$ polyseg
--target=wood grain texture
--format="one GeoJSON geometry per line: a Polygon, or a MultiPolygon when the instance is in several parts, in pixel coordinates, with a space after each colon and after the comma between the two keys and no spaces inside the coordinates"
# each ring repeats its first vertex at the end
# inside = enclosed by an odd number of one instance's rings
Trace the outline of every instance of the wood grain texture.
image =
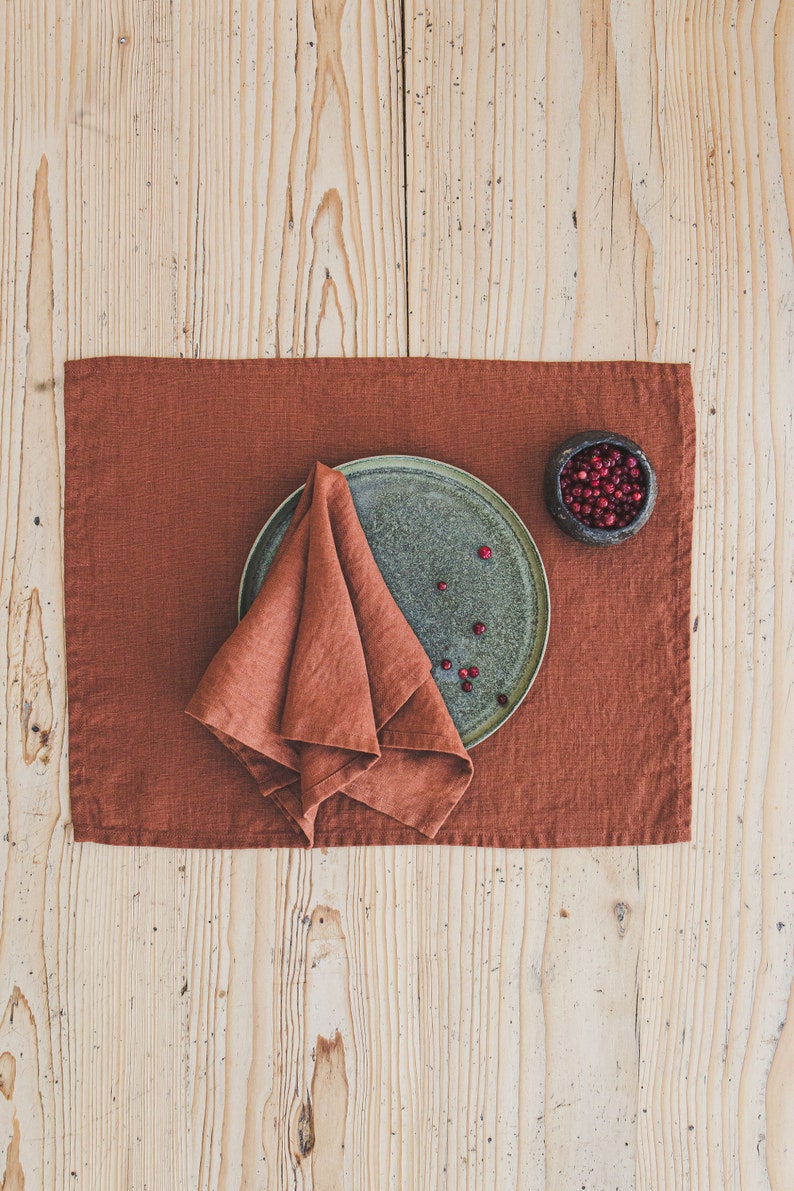
{"type": "Polygon", "coordinates": [[[794,1184],[794,1027],[788,1014],[794,971],[794,824],[791,813],[792,455],[794,149],[792,4],[669,6],[582,0],[581,4],[366,0],[62,2],[12,0],[2,7],[0,370],[1,636],[5,638],[0,961],[0,1175],[6,1188],[316,1188],[730,1189],[785,1191],[794,1184]],[[524,358],[633,357],[692,361],[699,422],[692,653],[696,803],[691,846],[550,852],[406,848],[317,852],[184,852],[74,845],[69,825],[61,557],[62,367],[65,357],[116,352],[200,356],[405,353],[524,358]]]}

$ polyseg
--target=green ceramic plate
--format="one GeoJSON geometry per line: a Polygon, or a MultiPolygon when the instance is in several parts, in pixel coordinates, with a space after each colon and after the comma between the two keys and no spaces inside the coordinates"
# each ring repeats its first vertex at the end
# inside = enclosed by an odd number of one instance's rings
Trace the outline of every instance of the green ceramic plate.
{"type": "MultiPolygon", "coordinates": [[[[465,746],[470,749],[498,729],[523,701],[541,665],[549,630],[549,592],[543,564],[532,538],[516,512],[492,489],[468,472],[437,461],[409,456],[380,456],[351,461],[338,468],[347,478],[355,508],[380,571],[401,610],[434,663],[433,674],[465,746]],[[463,692],[457,670],[477,666],[472,692],[463,692]],[[482,545],[491,547],[492,557],[484,562],[477,553],[482,545]],[[475,622],[486,623],[486,631],[478,637],[472,630],[475,622]],[[441,660],[451,659],[452,669],[443,670],[441,660]],[[438,591],[438,581],[447,583],[445,592],[438,591]]],[[[244,569],[239,596],[239,616],[245,615],[258,592],[298,502],[301,488],[275,511],[255,541],[244,569]]]]}

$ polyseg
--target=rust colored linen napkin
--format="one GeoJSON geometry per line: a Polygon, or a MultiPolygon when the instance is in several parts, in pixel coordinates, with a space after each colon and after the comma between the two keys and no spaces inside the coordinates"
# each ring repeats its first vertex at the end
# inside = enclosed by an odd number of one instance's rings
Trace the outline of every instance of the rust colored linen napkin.
{"type": "MultiPolygon", "coordinates": [[[[237,592],[250,547],[273,510],[303,483],[318,458],[330,467],[370,455],[405,454],[439,459],[477,475],[509,501],[529,529],[543,558],[550,590],[551,626],[544,662],[526,699],[500,729],[472,750],[475,775],[432,838],[398,819],[405,809],[398,781],[387,814],[353,796],[385,761],[385,740],[378,743],[382,760],[312,809],[314,846],[412,844],[535,847],[659,844],[689,839],[691,810],[690,587],[695,425],[689,366],[634,362],[542,363],[397,358],[219,361],[112,357],[67,362],[65,373],[65,476],[64,545],[71,813],[76,841],[184,847],[293,847],[305,841],[272,795],[264,797],[248,769],[186,710],[204,674],[237,626],[237,592]],[[604,550],[580,545],[558,529],[542,502],[542,474],[551,451],[574,432],[594,427],[624,434],[643,446],[656,469],[660,493],[649,523],[631,540],[604,550]]],[[[436,804],[440,819],[456,796],[451,784],[436,804]]]]}
{"type": "Polygon", "coordinates": [[[343,794],[432,838],[468,787],[474,769],[431,673],[431,662],[383,580],[358,519],[345,476],[317,462],[312,469],[291,523],[252,607],[212,662],[186,710],[217,735],[246,766],[264,796],[271,798],[310,846],[314,841],[314,827],[319,805],[334,794],[343,794]]]}

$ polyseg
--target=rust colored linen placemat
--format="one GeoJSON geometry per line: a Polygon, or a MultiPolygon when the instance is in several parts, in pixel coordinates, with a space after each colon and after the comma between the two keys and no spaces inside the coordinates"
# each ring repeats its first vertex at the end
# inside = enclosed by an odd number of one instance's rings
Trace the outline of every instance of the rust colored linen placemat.
{"type": "Polygon", "coordinates": [[[373,454],[410,454],[435,458],[470,471],[500,492],[524,520],[544,557],[551,595],[551,630],[544,664],[525,702],[504,726],[471,752],[475,778],[434,839],[338,794],[320,805],[315,826],[315,846],[416,843],[518,847],[633,845],[688,840],[691,808],[690,583],[694,461],[694,414],[689,366],[627,362],[531,363],[414,359],[198,361],[114,357],[66,362],[66,492],[64,529],[71,805],[75,838],[106,843],[220,848],[296,846],[296,834],[235,758],[184,710],[210,660],[235,627],[238,584],[251,543],[275,507],[304,481],[316,459],[330,465],[373,454]],[[558,529],[542,504],[541,484],[545,462],[556,444],[581,429],[621,432],[643,445],[657,470],[660,496],[648,525],[630,542],[601,550],[577,544],[558,529]]]}

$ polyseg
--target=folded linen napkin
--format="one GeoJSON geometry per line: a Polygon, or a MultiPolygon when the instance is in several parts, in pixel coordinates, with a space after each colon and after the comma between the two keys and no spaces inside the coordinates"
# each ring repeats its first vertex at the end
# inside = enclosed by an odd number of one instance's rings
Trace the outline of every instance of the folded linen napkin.
{"type": "Polygon", "coordinates": [[[357,517],[345,476],[316,462],[282,542],[250,610],[211,662],[187,708],[188,713],[206,725],[247,767],[265,797],[270,797],[311,847],[318,807],[328,797],[339,792],[433,838],[470,783],[474,768],[431,674],[431,662],[384,583],[357,517]]]}

